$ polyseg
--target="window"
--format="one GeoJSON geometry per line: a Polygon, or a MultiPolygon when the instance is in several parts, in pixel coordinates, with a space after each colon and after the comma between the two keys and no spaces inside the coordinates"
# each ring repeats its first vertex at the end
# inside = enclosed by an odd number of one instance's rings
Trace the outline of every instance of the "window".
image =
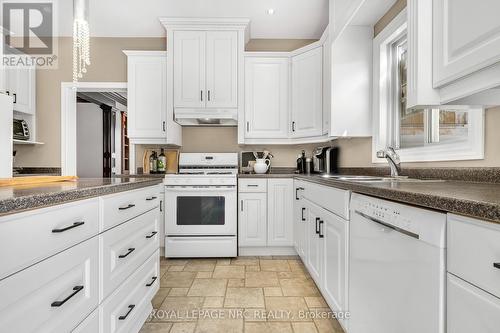
{"type": "Polygon", "coordinates": [[[483,116],[485,112],[481,109],[458,106],[451,106],[433,107],[422,109],[407,109],[407,102],[408,42],[407,37],[406,11],[402,11],[374,40],[374,115],[373,162],[384,162],[384,159],[376,159],[376,151],[391,146],[397,150],[403,162],[480,159],[484,157],[484,141],[483,116]]]}

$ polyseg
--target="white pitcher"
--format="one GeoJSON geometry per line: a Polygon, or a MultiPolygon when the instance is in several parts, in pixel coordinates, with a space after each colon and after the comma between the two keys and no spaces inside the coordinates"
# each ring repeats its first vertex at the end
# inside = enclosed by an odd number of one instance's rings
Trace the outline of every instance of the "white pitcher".
{"type": "Polygon", "coordinates": [[[263,174],[267,172],[270,165],[270,161],[267,157],[266,159],[262,158],[263,159],[256,159],[255,166],[254,164],[254,169],[255,173],[259,174],[263,174]]]}

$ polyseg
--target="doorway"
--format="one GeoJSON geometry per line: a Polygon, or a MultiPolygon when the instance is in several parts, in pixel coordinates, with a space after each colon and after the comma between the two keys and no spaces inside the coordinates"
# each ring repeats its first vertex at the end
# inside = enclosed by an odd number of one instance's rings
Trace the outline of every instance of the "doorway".
{"type": "Polygon", "coordinates": [[[87,178],[103,178],[129,173],[129,159],[130,153],[127,132],[127,84],[122,82],[62,82],[61,88],[61,175],[75,175],[87,178]]]}

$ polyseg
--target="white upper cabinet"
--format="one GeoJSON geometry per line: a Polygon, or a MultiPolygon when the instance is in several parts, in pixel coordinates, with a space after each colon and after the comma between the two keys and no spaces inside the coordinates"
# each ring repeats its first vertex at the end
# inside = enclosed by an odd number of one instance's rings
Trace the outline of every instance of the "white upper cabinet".
{"type": "Polygon", "coordinates": [[[238,101],[238,37],[236,31],[210,31],[206,33],[206,89],[207,93],[206,106],[212,108],[236,108],[238,101]]]}
{"type": "Polygon", "coordinates": [[[127,91],[128,99],[127,113],[128,117],[128,135],[131,140],[137,143],[155,143],[160,144],[165,143],[177,145],[181,145],[181,136],[180,127],[173,122],[173,117],[172,112],[168,112],[167,97],[167,80],[166,76],[167,72],[166,66],[167,58],[166,52],[162,51],[123,51],[127,54],[128,70],[128,87],[127,91]]]}
{"type": "Polygon", "coordinates": [[[496,0],[483,0],[478,2],[467,0],[433,0],[433,16],[434,86],[439,87],[496,63],[500,62],[500,21],[497,16],[500,11],[500,2],[496,0]]]}
{"type": "Polygon", "coordinates": [[[174,107],[179,108],[236,108],[238,101],[238,35],[236,31],[174,31],[174,107]]]}
{"type": "Polygon", "coordinates": [[[246,57],[245,62],[245,138],[287,138],[288,134],[288,122],[289,74],[289,58],[276,58],[246,57]]]}
{"type": "Polygon", "coordinates": [[[323,77],[322,66],[323,62],[322,47],[318,47],[293,57],[292,62],[292,121],[291,126],[292,136],[297,137],[308,137],[321,136],[323,132],[323,91],[323,77]]]}
{"type": "Polygon", "coordinates": [[[14,103],[13,106],[14,111],[30,114],[35,114],[36,110],[36,67],[31,67],[19,66],[21,67],[6,68],[6,90],[13,98],[14,103]]]}
{"type": "Polygon", "coordinates": [[[175,31],[173,35],[174,37],[174,107],[181,107],[198,108],[205,107],[207,97],[205,90],[206,85],[205,81],[206,77],[206,63],[205,59],[206,53],[206,33],[203,31],[175,31]]]}

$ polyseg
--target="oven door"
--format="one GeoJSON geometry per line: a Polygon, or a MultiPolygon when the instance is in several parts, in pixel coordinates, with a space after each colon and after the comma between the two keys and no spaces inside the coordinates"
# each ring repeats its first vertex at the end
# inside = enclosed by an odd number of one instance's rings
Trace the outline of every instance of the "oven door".
{"type": "Polygon", "coordinates": [[[198,236],[211,235],[232,236],[236,235],[237,217],[237,192],[235,186],[205,186],[185,187],[167,186],[165,190],[165,196],[166,236],[181,235],[200,235],[198,236]]]}

